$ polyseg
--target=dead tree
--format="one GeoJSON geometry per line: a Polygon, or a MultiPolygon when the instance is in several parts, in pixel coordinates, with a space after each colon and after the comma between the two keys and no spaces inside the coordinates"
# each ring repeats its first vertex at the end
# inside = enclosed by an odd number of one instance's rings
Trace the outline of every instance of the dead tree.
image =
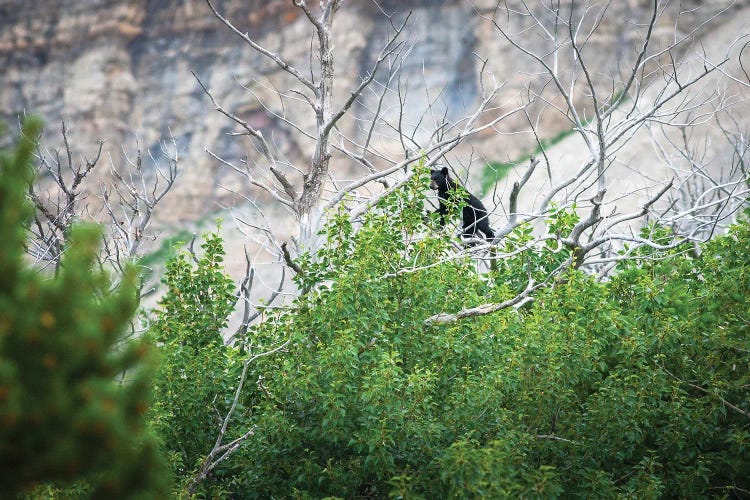
{"type": "MultiPolygon", "coordinates": [[[[211,0],[206,2],[217,18],[251,48],[266,57],[292,78],[297,85],[288,91],[278,90],[279,101],[302,102],[309,108],[309,117],[294,117],[266,102],[259,102],[266,112],[280,120],[313,145],[313,153],[306,165],[295,165],[278,153],[264,133],[221,105],[196,74],[201,86],[209,97],[214,108],[238,125],[237,135],[247,135],[258,153],[258,158],[241,165],[226,161],[217,153],[209,151],[212,156],[245,177],[251,186],[261,189],[292,213],[299,225],[295,252],[313,252],[319,244],[317,234],[324,222],[324,212],[352,195],[358,200],[349,209],[355,218],[371,207],[375,200],[356,195],[374,184],[396,189],[398,185],[384,180],[425,156],[430,164],[435,163],[468,137],[489,129],[509,115],[519,111],[518,107],[489,119],[501,86],[496,84],[488,89],[474,111],[461,120],[451,123],[441,119],[429,133],[419,129],[427,141],[417,139],[415,130],[407,131],[402,121],[404,108],[403,102],[394,117],[386,115],[384,101],[401,99],[398,77],[403,61],[409,55],[411,44],[401,40],[409,22],[409,14],[399,21],[393,16],[389,17],[391,32],[368,73],[362,76],[359,84],[344,96],[334,96],[334,68],[333,45],[334,19],[343,2],[339,0],[322,1],[319,8],[308,5],[304,0],[295,0],[294,5],[301,11],[313,30],[317,44],[311,49],[310,66],[306,72],[260,44],[216,9],[211,0]],[[353,117],[364,131],[362,140],[345,134],[339,126],[366,91],[373,94],[376,107],[365,117],[353,117]],[[336,179],[330,169],[330,161],[334,154],[349,159],[362,167],[366,174],[354,180],[336,179]],[[383,153],[379,147],[384,143],[374,137],[387,132],[403,147],[399,158],[383,153]],[[301,173],[300,182],[295,182],[284,173],[284,169],[301,173]]],[[[422,116],[428,115],[432,110],[427,108],[422,116]]],[[[280,243],[276,252],[281,256],[280,243]]]]}
{"type": "MultiPolygon", "coordinates": [[[[741,76],[742,35],[727,45],[713,46],[701,38],[707,25],[730,10],[732,4],[709,13],[685,31],[680,30],[682,12],[670,10],[668,2],[653,1],[649,18],[632,20],[640,33],[629,59],[620,63],[619,70],[603,75],[590,61],[594,42],[612,2],[528,2],[523,0],[497,3],[495,10],[483,15],[501,37],[545,76],[541,85],[528,85],[529,98],[545,103],[543,112],[558,114],[568,121],[574,136],[566,140],[579,148],[575,163],[564,166],[538,138],[544,134],[530,118],[530,131],[537,139],[543,160],[533,158],[507,187],[506,224],[497,232],[499,241],[524,223],[536,226],[536,240],[528,245],[527,250],[554,239],[573,256],[544,281],[551,284],[566,268],[585,268],[605,277],[624,259],[632,259],[635,249],[646,245],[660,251],[709,238],[717,228],[725,226],[748,201],[747,140],[733,112],[742,102],[727,85],[741,76]],[[556,234],[548,229],[544,219],[556,210],[575,205],[581,220],[566,234],[556,234]],[[668,243],[638,233],[647,221],[673,229],[674,237],[668,243]],[[656,30],[667,23],[667,11],[676,15],[670,36],[656,41],[656,30]],[[704,145],[720,129],[726,145],[709,154],[704,145]],[[544,40],[543,47],[530,48],[530,40],[544,40]],[[709,123],[724,123],[713,130],[709,123]],[[547,168],[537,169],[542,160],[547,168]]],[[[501,304],[486,304],[453,314],[438,314],[426,319],[427,324],[453,322],[465,317],[491,313],[532,298],[533,291],[543,284],[530,279],[525,291],[501,304]]]]}
{"type": "Polygon", "coordinates": [[[57,268],[67,245],[69,230],[72,224],[82,221],[102,223],[104,234],[99,262],[103,267],[119,275],[139,256],[144,241],[155,238],[148,229],[156,208],[172,187],[177,177],[178,157],[174,140],[170,146],[162,145],[162,152],[167,168],[160,167],[156,158],[150,158],[153,168],[144,167],[141,151],[138,150],[134,159],[127,158],[125,167],[116,167],[110,158],[108,170],[102,157],[103,142],[99,141],[97,152],[91,159],[78,156],[68,139],[68,131],[65,121],[61,119],[61,134],[64,150],[49,150],[41,144],[38,151],[37,182],[29,186],[29,196],[36,209],[31,227],[32,237],[27,251],[39,268],[57,268]]]}

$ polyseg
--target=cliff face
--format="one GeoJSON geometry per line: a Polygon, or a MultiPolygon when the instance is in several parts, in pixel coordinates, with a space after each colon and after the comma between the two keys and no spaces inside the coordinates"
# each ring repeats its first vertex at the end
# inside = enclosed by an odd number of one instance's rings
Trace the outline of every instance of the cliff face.
{"type": "MultiPolygon", "coordinates": [[[[226,75],[226,88],[234,85],[232,78],[238,68],[256,66],[254,55],[222,28],[202,1],[124,1],[120,0],[16,1],[2,0],[0,4],[0,63],[4,68],[0,93],[0,109],[6,122],[14,125],[19,114],[29,112],[41,114],[46,121],[45,143],[51,148],[60,146],[59,119],[64,118],[68,125],[70,142],[78,153],[90,158],[99,139],[105,140],[105,156],[118,165],[141,150],[147,161],[149,155],[160,161],[162,143],[174,137],[181,162],[182,177],[168,200],[173,208],[156,213],[163,218],[189,221],[217,208],[212,199],[223,172],[203,151],[204,146],[221,151],[234,145],[224,139],[229,124],[211,112],[211,107],[191,71],[210,81],[214,75],[226,75]]],[[[219,7],[247,28],[259,34],[279,32],[299,14],[288,1],[248,1],[220,2],[219,7]]]]}
{"type": "MultiPolygon", "coordinates": [[[[251,145],[227,134],[233,130],[231,122],[215,111],[192,72],[206,84],[221,104],[262,130],[289,159],[304,161],[311,153],[310,145],[258,102],[265,102],[278,112],[275,88],[287,90],[293,86],[289,77],[227,30],[201,0],[0,0],[0,115],[13,129],[20,113],[40,113],[46,120],[45,144],[51,148],[60,146],[58,119],[65,117],[75,152],[91,157],[99,139],[104,139],[106,155],[117,166],[139,149],[159,161],[161,144],[173,136],[181,159],[181,177],[158,214],[162,223],[194,220],[237,200],[230,190],[248,192],[238,176],[207,154],[206,148],[234,161],[252,153],[251,145]]],[[[481,85],[478,74],[483,59],[498,81],[507,80],[501,100],[505,109],[517,104],[528,85],[542,85],[543,77],[528,72],[529,63],[484,18],[493,16],[495,0],[380,0],[379,7],[388,12],[414,11],[406,40],[414,46],[401,71],[402,89],[409,99],[403,122],[414,124],[422,118],[430,97],[441,96],[431,115],[444,113],[448,120],[456,120],[479,102],[481,85]]],[[[289,0],[216,0],[216,8],[262,44],[307,69],[312,33],[306,20],[289,0]]],[[[336,63],[338,100],[345,99],[377,57],[388,30],[388,21],[374,2],[346,2],[336,20],[336,63]]],[[[615,71],[633,51],[633,34],[649,17],[650,0],[614,1],[597,34],[586,47],[598,75],[615,71]]],[[[678,29],[686,33],[730,2],[693,0],[668,4],[657,33],[657,42],[674,37],[673,23],[682,8],[678,29]]],[[[531,148],[512,136],[493,133],[474,139],[474,145],[487,160],[507,160],[531,148]]],[[[539,120],[545,134],[553,135],[567,126],[562,117],[545,113],[539,120]]],[[[527,127],[526,119],[520,116],[503,123],[501,132],[510,133],[527,127]]],[[[733,9],[709,21],[714,30],[732,16],[733,9]]],[[[342,125],[354,137],[362,133],[354,119],[342,125]]],[[[310,114],[301,104],[283,112],[310,114]]],[[[375,102],[372,95],[358,104],[364,109],[375,102]]],[[[541,47],[542,40],[528,39],[529,48],[541,47]]],[[[350,168],[343,162],[335,168],[350,168]]]]}

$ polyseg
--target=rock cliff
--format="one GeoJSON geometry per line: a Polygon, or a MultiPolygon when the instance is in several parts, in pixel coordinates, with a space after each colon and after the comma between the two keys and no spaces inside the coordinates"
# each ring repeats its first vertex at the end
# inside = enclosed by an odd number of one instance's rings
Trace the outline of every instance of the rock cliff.
{"type": "MultiPolygon", "coordinates": [[[[214,110],[193,74],[204,81],[221,104],[265,131],[278,149],[293,159],[305,159],[312,151],[296,133],[260,105],[259,100],[275,107],[274,88],[289,88],[289,79],[274,65],[254,52],[218,22],[202,0],[0,0],[0,117],[14,127],[20,113],[40,113],[48,124],[44,139],[48,148],[60,147],[59,118],[65,117],[76,153],[91,156],[99,139],[105,140],[105,156],[117,165],[139,148],[159,161],[160,144],[173,136],[180,156],[182,175],[157,215],[161,224],[193,221],[239,200],[232,190],[248,193],[238,176],[206,154],[206,148],[232,160],[250,154],[248,145],[229,135],[233,124],[214,110]]],[[[530,64],[486,20],[494,14],[495,0],[382,0],[345,2],[336,22],[337,99],[342,100],[369,69],[387,33],[388,21],[382,12],[394,12],[399,16],[414,10],[406,41],[414,45],[401,73],[404,92],[410,97],[404,121],[413,124],[423,115],[430,96],[441,95],[434,112],[455,120],[477,104],[481,94],[478,73],[484,59],[498,81],[506,81],[501,100],[507,109],[519,102],[527,86],[543,82],[543,76],[526,71],[530,64]]],[[[216,0],[217,8],[261,43],[305,68],[313,35],[306,20],[289,0],[216,0]]],[[[632,36],[649,16],[650,0],[613,1],[607,16],[586,48],[598,76],[617,70],[623,58],[634,50],[632,36]]],[[[657,42],[674,37],[674,22],[681,11],[677,31],[688,32],[695,26],[710,19],[706,29],[720,29],[738,10],[747,8],[743,1],[713,19],[713,15],[732,2],[692,0],[668,3],[656,32],[657,42]]],[[[533,147],[533,136],[520,139],[513,133],[528,127],[525,117],[519,116],[502,123],[501,128],[474,139],[472,144],[482,161],[511,159],[533,147]]],[[[539,118],[541,132],[551,137],[568,126],[560,115],[542,114],[539,118]]],[[[353,137],[361,133],[354,120],[343,125],[353,137]]],[[[527,42],[532,49],[542,41],[531,38],[527,42]]],[[[342,160],[336,168],[352,168],[342,160]]]]}

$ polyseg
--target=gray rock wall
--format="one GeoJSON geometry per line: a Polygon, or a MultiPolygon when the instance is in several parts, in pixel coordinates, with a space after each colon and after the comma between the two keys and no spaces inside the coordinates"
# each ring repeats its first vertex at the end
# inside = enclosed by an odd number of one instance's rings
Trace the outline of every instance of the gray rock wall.
{"type": "MultiPolygon", "coordinates": [[[[60,146],[58,118],[65,117],[74,149],[82,155],[92,155],[98,139],[104,139],[106,154],[117,166],[139,149],[159,160],[160,144],[173,135],[182,158],[180,179],[157,215],[161,223],[190,222],[240,200],[230,190],[251,194],[240,177],[207,155],[206,148],[234,161],[254,154],[249,142],[228,136],[233,124],[215,111],[191,73],[195,73],[211,90],[221,104],[262,129],[278,149],[292,161],[304,163],[311,153],[311,144],[262,107],[259,98],[281,113],[273,88],[288,89],[294,85],[290,78],[229,33],[200,0],[76,0],[50,1],[0,0],[0,117],[14,128],[21,113],[39,113],[48,121],[44,141],[51,148],[60,146]]],[[[404,122],[413,127],[425,113],[429,97],[441,96],[432,112],[454,122],[479,102],[481,58],[488,60],[486,68],[499,82],[506,81],[498,113],[519,103],[530,89],[541,90],[546,80],[531,69],[530,61],[511,46],[485,18],[492,17],[496,2],[489,0],[382,0],[379,6],[399,17],[411,8],[413,19],[405,39],[414,46],[403,67],[402,84],[409,99],[404,122]]],[[[238,25],[274,51],[306,69],[312,32],[303,15],[286,0],[218,0],[215,5],[238,25]]],[[[348,1],[336,19],[337,96],[339,103],[366,73],[384,41],[388,23],[374,3],[348,1]]],[[[613,2],[602,26],[586,46],[596,77],[616,71],[632,52],[634,35],[648,18],[650,1],[629,0],[613,2]]],[[[473,140],[474,154],[489,161],[511,159],[533,147],[533,137],[512,135],[527,128],[526,119],[518,115],[499,128],[473,140]]],[[[678,9],[701,5],[701,9],[681,16],[678,28],[686,33],[728,2],[671,2],[659,27],[657,41],[671,39],[678,9]]],[[[569,126],[561,115],[544,111],[539,119],[541,133],[551,136],[569,126]]],[[[292,103],[282,110],[294,117],[311,116],[305,105],[292,103]]],[[[353,137],[362,133],[354,119],[341,124],[353,137]]],[[[545,41],[530,36],[523,41],[531,49],[540,49],[545,41]]],[[[732,11],[710,22],[715,29],[732,16],[732,11]]],[[[341,159],[333,164],[340,170],[354,169],[350,162],[341,159]]],[[[372,103],[372,95],[361,102],[360,111],[372,103]]],[[[263,192],[251,192],[263,202],[263,192]]],[[[599,83],[606,87],[610,82],[604,77],[599,83]]],[[[540,8],[539,16],[551,15],[540,8]]]]}

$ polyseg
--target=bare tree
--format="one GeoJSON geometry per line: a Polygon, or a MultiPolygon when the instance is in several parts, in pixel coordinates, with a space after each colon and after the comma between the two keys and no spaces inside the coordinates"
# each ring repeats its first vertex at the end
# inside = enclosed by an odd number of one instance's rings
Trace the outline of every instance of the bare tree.
{"type": "Polygon", "coordinates": [[[29,187],[29,196],[36,209],[31,229],[32,236],[28,252],[38,266],[58,268],[62,254],[65,250],[71,224],[80,221],[94,221],[103,224],[105,231],[100,258],[100,264],[120,276],[135,257],[139,256],[144,240],[156,238],[147,231],[155,209],[174,184],[177,174],[178,157],[174,140],[168,145],[162,145],[162,154],[167,167],[160,167],[156,158],[150,157],[153,168],[144,168],[142,155],[139,148],[134,159],[126,158],[126,166],[118,169],[109,158],[109,172],[102,172],[102,156],[103,142],[99,141],[97,151],[93,158],[78,158],[68,139],[68,131],[65,121],[61,120],[62,151],[39,147],[37,173],[38,182],[29,187]]]}
{"type": "MultiPolygon", "coordinates": [[[[277,202],[292,212],[299,223],[296,252],[314,252],[319,244],[317,234],[322,225],[324,212],[342,202],[351,194],[359,201],[350,210],[354,218],[373,206],[375,201],[386,192],[398,188],[399,181],[392,185],[383,179],[399,172],[424,156],[429,164],[433,164],[468,137],[491,128],[505,117],[518,111],[520,107],[486,120],[492,110],[500,88],[497,84],[488,89],[473,113],[452,124],[440,119],[429,133],[419,127],[407,132],[403,122],[404,103],[400,103],[395,114],[385,110],[384,101],[402,98],[397,78],[403,62],[410,52],[410,44],[400,40],[409,22],[409,14],[398,22],[393,15],[388,17],[391,32],[368,73],[362,76],[360,83],[343,98],[334,99],[333,21],[343,2],[339,0],[322,1],[319,9],[312,8],[303,0],[295,0],[294,5],[301,10],[311,26],[318,44],[312,51],[309,71],[303,71],[281,56],[262,46],[220,13],[211,1],[207,0],[208,6],[219,20],[253,49],[272,61],[297,83],[297,87],[286,91],[278,90],[279,101],[304,102],[308,107],[313,120],[289,115],[283,110],[272,109],[271,103],[259,102],[265,110],[279,119],[314,146],[309,163],[303,166],[293,164],[279,153],[261,130],[255,128],[221,105],[202,82],[198,80],[215,108],[234,122],[240,129],[237,135],[245,135],[251,140],[259,154],[256,160],[249,158],[245,164],[239,165],[224,160],[218,154],[208,151],[216,159],[243,175],[251,185],[264,190],[277,202]],[[362,97],[367,90],[375,97],[375,108],[362,112],[370,115],[352,117],[363,132],[361,139],[345,134],[339,126],[343,118],[350,113],[355,102],[362,104],[362,97]],[[334,151],[365,168],[366,175],[354,180],[334,179],[329,167],[334,151]],[[383,135],[403,146],[398,159],[383,151],[383,135]],[[389,187],[376,198],[357,196],[361,189],[376,184],[389,187]],[[295,183],[283,172],[282,168],[301,173],[301,182],[295,183]],[[426,143],[417,138],[417,131],[427,139],[426,143]]],[[[434,110],[426,109],[423,116],[434,110]]]]}
{"type": "MultiPolygon", "coordinates": [[[[669,2],[652,1],[651,15],[632,27],[640,34],[636,51],[614,72],[603,74],[591,63],[593,42],[613,2],[499,2],[485,19],[493,25],[499,35],[530,61],[545,77],[541,85],[527,87],[530,99],[544,103],[545,111],[559,114],[569,122],[575,136],[567,140],[581,148],[573,168],[556,163],[540,141],[539,146],[547,168],[543,172],[536,168],[540,162],[533,158],[508,191],[506,224],[497,232],[499,241],[524,223],[537,226],[537,239],[526,247],[530,249],[554,239],[573,256],[544,281],[551,284],[566,267],[584,267],[606,277],[620,260],[633,258],[634,251],[643,245],[662,250],[709,238],[717,228],[725,226],[748,200],[746,139],[740,123],[732,118],[732,110],[742,103],[724,83],[741,69],[742,36],[709,51],[700,36],[708,24],[731,9],[732,2],[685,29],[678,8],[669,36],[656,40],[655,30],[669,22],[669,2]],[[547,227],[544,219],[558,207],[571,207],[574,203],[581,218],[568,234],[556,234],[547,227]],[[637,233],[647,220],[673,229],[674,239],[666,243],[637,233]],[[708,154],[705,145],[721,129],[725,145],[708,154]],[[527,40],[544,40],[543,47],[528,48],[527,40]],[[523,204],[518,201],[528,191],[523,204]]],[[[454,314],[439,314],[425,320],[428,324],[450,322],[512,306],[532,297],[532,292],[542,284],[530,280],[524,292],[501,304],[486,304],[454,314]]],[[[542,133],[530,119],[531,131],[537,139],[542,133]]]]}

